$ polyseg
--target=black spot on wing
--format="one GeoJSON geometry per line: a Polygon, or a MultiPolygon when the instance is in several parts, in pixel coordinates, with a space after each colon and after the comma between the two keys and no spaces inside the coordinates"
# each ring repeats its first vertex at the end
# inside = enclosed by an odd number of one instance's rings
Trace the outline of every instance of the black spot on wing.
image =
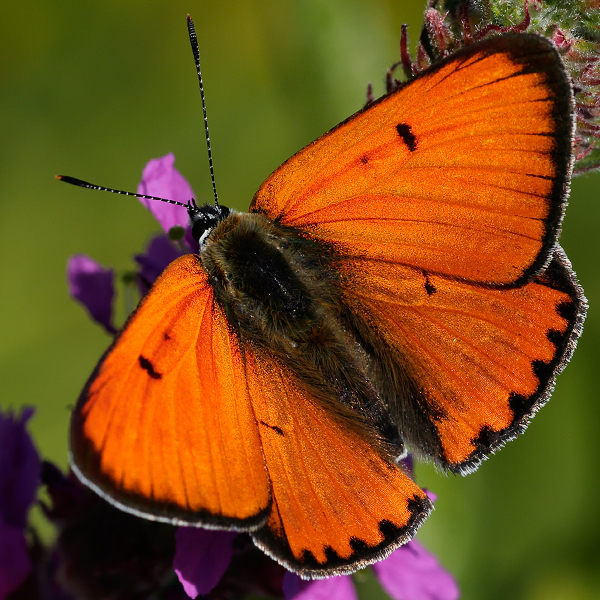
{"type": "Polygon", "coordinates": [[[154,367],[150,361],[146,358],[140,355],[138,359],[141,368],[146,371],[149,376],[153,379],[157,380],[162,378],[162,374],[155,371],[154,367]]]}
{"type": "Polygon", "coordinates": [[[410,125],[405,123],[401,123],[396,125],[396,129],[399,135],[412,153],[417,149],[417,141],[415,135],[412,133],[410,125]]]}
{"type": "Polygon", "coordinates": [[[423,273],[425,279],[425,283],[424,285],[426,293],[430,296],[437,292],[437,290],[434,285],[433,285],[429,279],[428,275],[424,272],[423,273]]]}
{"type": "Polygon", "coordinates": [[[271,425],[261,420],[260,423],[264,426],[272,430],[279,435],[284,436],[284,432],[283,431],[280,427],[273,425],[271,425]]]}

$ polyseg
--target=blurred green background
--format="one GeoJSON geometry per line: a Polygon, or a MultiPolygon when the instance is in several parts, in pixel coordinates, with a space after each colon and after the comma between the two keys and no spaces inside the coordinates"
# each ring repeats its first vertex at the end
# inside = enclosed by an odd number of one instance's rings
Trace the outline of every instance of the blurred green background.
{"type": "MultiPolygon", "coordinates": [[[[0,317],[0,406],[37,405],[37,413],[30,426],[42,455],[66,468],[66,433],[70,407],[110,339],[67,294],[64,265],[72,253],[84,252],[121,272],[133,267],[132,258],[159,228],[149,213],[132,199],[73,188],[53,180],[57,172],[124,189],[135,190],[146,161],[171,151],[202,202],[211,198],[198,89],[185,26],[185,13],[191,12],[198,31],[219,192],[222,203],[245,210],[258,185],[282,160],[363,106],[368,80],[380,96],[386,68],[396,60],[401,23],[408,22],[413,41],[418,35],[424,2],[413,0],[201,0],[77,2],[73,0],[34,0],[4,4],[0,24],[0,317]]],[[[542,410],[523,437],[509,445],[468,478],[439,475],[429,466],[418,466],[418,482],[438,493],[437,509],[418,535],[458,579],[465,599],[554,600],[600,598],[600,366],[600,274],[599,270],[600,174],[575,179],[561,239],[592,306],[573,362],[560,377],[552,401],[542,410]]],[[[374,582],[362,584],[362,598],[380,598],[374,582]]]]}

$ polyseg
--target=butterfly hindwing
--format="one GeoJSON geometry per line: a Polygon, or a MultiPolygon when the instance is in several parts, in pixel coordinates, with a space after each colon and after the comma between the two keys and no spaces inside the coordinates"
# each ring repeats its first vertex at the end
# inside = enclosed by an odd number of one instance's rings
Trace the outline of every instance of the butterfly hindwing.
{"type": "Polygon", "coordinates": [[[518,283],[541,271],[548,262],[558,234],[570,172],[571,122],[571,91],[566,75],[552,43],[538,36],[517,34],[495,37],[467,47],[419,75],[403,87],[373,103],[290,158],[264,182],[252,201],[251,210],[260,211],[286,225],[298,228],[311,237],[334,245],[339,254],[393,262],[469,281],[500,285],[518,283]]]}
{"type": "Polygon", "coordinates": [[[329,574],[350,572],[387,554],[412,535],[431,508],[425,494],[393,460],[402,452],[403,444],[363,369],[364,358],[355,352],[355,344],[339,320],[341,305],[335,283],[340,276],[328,277],[328,266],[333,256],[321,244],[309,243],[303,237],[256,214],[233,214],[216,226],[202,256],[218,302],[222,304],[243,350],[246,383],[254,412],[270,482],[273,504],[266,526],[252,533],[257,544],[288,568],[305,576],[325,576],[329,574]]]}
{"type": "Polygon", "coordinates": [[[525,285],[508,289],[473,285],[444,277],[429,275],[409,267],[366,261],[350,261],[340,268],[346,273],[345,298],[351,321],[364,346],[372,348],[374,384],[391,407],[404,438],[416,452],[431,457],[439,464],[455,471],[468,472],[474,469],[485,456],[524,430],[530,418],[544,404],[553,388],[555,379],[570,357],[581,329],[586,307],[585,299],[563,250],[557,247],[552,261],[544,273],[525,285]],[[404,390],[398,383],[404,381],[404,390]]]}
{"type": "Polygon", "coordinates": [[[244,369],[239,346],[214,298],[204,270],[197,256],[186,255],[171,264],[152,288],[101,361],[82,392],[71,421],[71,450],[74,467],[82,477],[111,501],[142,515],[184,524],[200,523],[209,526],[249,530],[264,522],[270,508],[269,484],[256,423],[245,383],[244,369]]]}
{"type": "Polygon", "coordinates": [[[259,427],[266,462],[272,484],[273,507],[266,526],[252,533],[257,544],[288,568],[306,577],[318,577],[351,572],[384,556],[409,539],[431,510],[431,504],[426,495],[402,469],[367,440],[348,428],[310,394],[293,373],[263,350],[250,348],[247,352],[246,372],[249,390],[259,427]]]}

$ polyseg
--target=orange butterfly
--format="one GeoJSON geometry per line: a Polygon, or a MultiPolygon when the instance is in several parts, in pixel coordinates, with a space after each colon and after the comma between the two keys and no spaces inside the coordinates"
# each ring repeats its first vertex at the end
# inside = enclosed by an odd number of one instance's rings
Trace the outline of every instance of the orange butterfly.
{"type": "Polygon", "coordinates": [[[570,82],[550,41],[534,35],[507,34],[467,46],[360,111],[289,159],[262,184],[245,215],[221,206],[188,206],[189,217],[201,250],[171,262],[125,324],[85,385],[71,421],[71,461],[77,476],[113,504],[143,517],[179,524],[250,532],[258,547],[303,578],[351,572],[381,558],[410,538],[432,509],[430,500],[398,462],[406,449],[452,472],[468,474],[487,456],[524,430],[534,413],[547,401],[556,377],[572,354],[587,307],[567,258],[557,242],[569,184],[573,121],[570,82]]]}

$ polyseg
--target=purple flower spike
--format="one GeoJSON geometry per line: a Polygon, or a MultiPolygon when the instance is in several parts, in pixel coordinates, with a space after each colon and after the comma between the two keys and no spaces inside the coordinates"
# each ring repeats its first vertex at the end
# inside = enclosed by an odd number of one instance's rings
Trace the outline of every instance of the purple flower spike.
{"type": "Polygon", "coordinates": [[[162,234],[152,239],[145,254],[138,254],[133,257],[140,267],[140,292],[145,295],[156,279],[168,265],[182,254],[171,240],[166,235],[162,234]]]}
{"type": "Polygon", "coordinates": [[[113,315],[113,302],[115,293],[114,286],[114,273],[113,269],[107,269],[86,255],[80,254],[71,257],[68,262],[67,272],[70,295],[84,305],[94,320],[105,328],[109,333],[114,334],[116,330],[112,323],[113,315]]]}
{"type": "Polygon", "coordinates": [[[0,600],[4,600],[9,597],[10,593],[19,588],[30,572],[32,568],[32,564],[28,554],[27,543],[22,530],[18,527],[11,526],[5,523],[0,519],[0,600]]]}
{"type": "MultiPolygon", "coordinates": [[[[150,160],[144,169],[142,176],[142,180],[138,186],[137,193],[150,195],[185,203],[195,197],[190,185],[187,181],[174,166],[175,158],[174,154],[170,153],[163,157],[150,160]]],[[[166,233],[174,226],[181,226],[188,229],[189,221],[187,210],[183,207],[153,200],[140,199],[141,203],[152,212],[163,228],[166,233]]]]}
{"type": "Polygon", "coordinates": [[[307,581],[290,572],[286,572],[283,582],[283,586],[284,600],[359,600],[354,585],[350,576],[337,576],[319,580],[307,581]]]}
{"type": "Polygon", "coordinates": [[[0,520],[6,524],[23,530],[26,526],[28,509],[35,499],[40,477],[40,459],[26,428],[26,423],[35,411],[31,408],[27,408],[21,411],[20,417],[16,417],[9,413],[6,417],[0,412],[0,520]]]}
{"type": "Polygon", "coordinates": [[[460,595],[458,585],[452,576],[443,569],[435,557],[431,554],[417,541],[412,540],[394,552],[386,559],[372,566],[382,587],[393,600],[456,600],[460,595]]]}
{"type": "Polygon", "coordinates": [[[229,565],[233,554],[233,540],[237,536],[237,532],[217,531],[191,527],[180,527],[176,533],[176,551],[173,563],[174,569],[187,595],[192,598],[209,593],[219,582],[229,565]]]}
{"type": "Polygon", "coordinates": [[[4,600],[11,592],[19,587],[33,568],[28,554],[27,543],[23,531],[26,525],[28,509],[35,499],[36,493],[40,478],[40,459],[26,428],[26,424],[34,411],[30,408],[25,408],[18,418],[9,413],[6,417],[0,411],[0,600],[4,600]]]}

